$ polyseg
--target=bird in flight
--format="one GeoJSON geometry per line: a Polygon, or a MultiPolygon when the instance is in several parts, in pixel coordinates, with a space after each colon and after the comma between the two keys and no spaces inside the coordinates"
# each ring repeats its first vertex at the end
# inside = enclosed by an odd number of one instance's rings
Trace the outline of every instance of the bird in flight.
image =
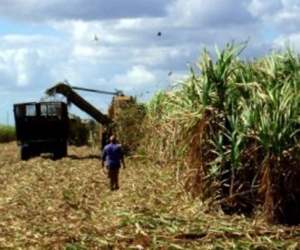
{"type": "Polygon", "coordinates": [[[157,34],[157,36],[161,36],[163,34],[159,31],[157,34]]]}
{"type": "Polygon", "coordinates": [[[173,72],[171,70],[168,74],[168,76],[171,76],[173,72]]]}
{"type": "Polygon", "coordinates": [[[99,37],[95,34],[93,41],[99,42],[97,41],[99,41],[99,37]]]}

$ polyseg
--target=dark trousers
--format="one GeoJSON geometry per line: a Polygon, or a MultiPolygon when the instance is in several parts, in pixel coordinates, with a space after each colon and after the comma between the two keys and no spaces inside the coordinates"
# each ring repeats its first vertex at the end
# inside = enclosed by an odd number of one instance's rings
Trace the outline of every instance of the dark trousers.
{"type": "Polygon", "coordinates": [[[115,190],[119,189],[118,179],[119,173],[119,167],[108,167],[108,177],[110,180],[110,188],[111,190],[115,190]]]}

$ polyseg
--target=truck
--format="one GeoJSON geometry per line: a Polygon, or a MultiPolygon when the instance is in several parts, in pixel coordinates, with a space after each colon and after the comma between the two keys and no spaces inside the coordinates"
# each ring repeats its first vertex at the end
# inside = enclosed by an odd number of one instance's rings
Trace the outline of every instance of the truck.
{"type": "Polygon", "coordinates": [[[15,122],[16,134],[17,142],[20,147],[21,160],[27,160],[34,156],[38,156],[42,153],[52,153],[54,159],[59,159],[67,156],[67,143],[69,131],[69,120],[67,104],[63,102],[32,102],[28,103],[22,103],[14,104],[13,107],[15,122]]]}
{"type": "Polygon", "coordinates": [[[79,87],[72,86],[60,82],[45,91],[48,96],[54,96],[57,94],[61,94],[66,97],[67,103],[63,102],[35,102],[14,104],[14,110],[16,133],[18,143],[21,147],[21,160],[27,160],[33,156],[38,156],[42,153],[52,153],[54,159],[59,159],[67,156],[67,146],[71,128],[71,120],[68,112],[68,108],[67,104],[73,103],[80,109],[88,114],[105,128],[102,134],[102,146],[108,142],[109,135],[112,134],[115,124],[114,120],[122,108],[133,102],[133,97],[124,96],[123,91],[110,92],[79,87]],[[89,91],[98,93],[114,95],[112,104],[109,110],[109,115],[103,114],[96,108],[78,94],[73,90],[78,90],[89,91]]]}

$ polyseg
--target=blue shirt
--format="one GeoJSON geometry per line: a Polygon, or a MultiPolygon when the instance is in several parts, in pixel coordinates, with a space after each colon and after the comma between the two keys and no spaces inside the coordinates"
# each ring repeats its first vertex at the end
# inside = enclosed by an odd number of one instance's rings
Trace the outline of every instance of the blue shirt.
{"type": "Polygon", "coordinates": [[[110,143],[104,147],[102,155],[102,160],[106,162],[106,164],[110,167],[120,167],[120,160],[122,159],[123,155],[122,149],[120,145],[114,143],[110,143]]]}

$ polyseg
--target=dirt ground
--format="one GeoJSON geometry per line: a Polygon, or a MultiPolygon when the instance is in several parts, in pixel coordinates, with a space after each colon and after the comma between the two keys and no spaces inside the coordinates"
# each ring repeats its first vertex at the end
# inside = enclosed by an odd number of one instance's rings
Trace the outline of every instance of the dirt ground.
{"type": "Polygon", "coordinates": [[[100,151],[98,147],[68,147],[68,157],[54,161],[46,155],[25,161],[20,161],[18,145],[14,142],[0,145],[0,249],[66,249],[70,250],[89,249],[300,249],[300,228],[266,224],[258,217],[254,219],[248,219],[241,216],[226,216],[217,210],[212,210],[205,204],[197,200],[191,199],[175,181],[173,170],[162,166],[151,165],[144,160],[136,158],[127,159],[127,170],[121,170],[120,177],[120,190],[113,192],[109,190],[106,173],[101,170],[100,151]]]}

